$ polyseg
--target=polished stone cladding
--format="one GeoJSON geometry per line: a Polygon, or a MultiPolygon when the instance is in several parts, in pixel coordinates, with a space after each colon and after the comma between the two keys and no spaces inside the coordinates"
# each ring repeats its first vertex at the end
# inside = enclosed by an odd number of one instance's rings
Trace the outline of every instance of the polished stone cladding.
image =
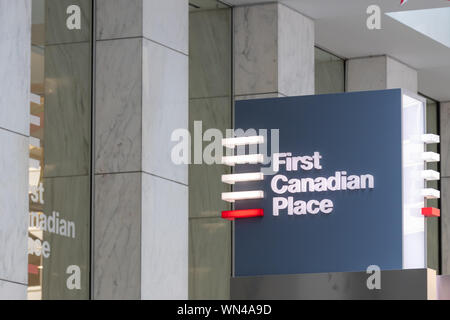
{"type": "Polygon", "coordinates": [[[97,0],[96,81],[95,164],[94,259],[94,276],[93,291],[95,299],[187,299],[188,283],[188,174],[187,165],[174,165],[171,160],[171,134],[174,129],[188,128],[188,2],[183,0],[97,0]]]}
{"type": "Polygon", "coordinates": [[[0,145],[2,149],[0,156],[0,184],[2,188],[0,195],[0,299],[26,299],[27,280],[27,264],[28,192],[28,155],[30,112],[30,53],[31,25],[31,0],[0,0],[0,135],[0,145]]]}

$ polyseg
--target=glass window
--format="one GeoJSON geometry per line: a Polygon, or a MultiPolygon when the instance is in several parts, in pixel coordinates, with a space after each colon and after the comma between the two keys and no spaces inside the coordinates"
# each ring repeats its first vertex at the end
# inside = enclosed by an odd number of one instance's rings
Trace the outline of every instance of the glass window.
{"type": "MultiPolygon", "coordinates": [[[[440,218],[426,218],[427,238],[427,267],[439,271],[440,260],[439,262],[440,240],[439,242],[440,235],[439,231],[440,227],[440,218]]],[[[426,117],[427,133],[430,133],[440,135],[439,124],[439,103],[429,98],[426,98],[427,102],[426,111],[426,117]]],[[[437,198],[432,200],[427,200],[426,206],[440,209],[440,202],[437,198]]],[[[440,163],[427,163],[427,169],[440,172],[440,163]]],[[[440,185],[439,181],[428,181],[426,187],[440,190],[440,185]]],[[[429,144],[426,151],[430,151],[440,153],[439,145],[435,144],[429,144]]]]}
{"type": "Polygon", "coordinates": [[[91,125],[91,15],[92,0],[32,0],[32,23],[31,88],[32,96],[30,124],[29,169],[29,194],[28,273],[29,282],[28,299],[88,299],[90,278],[90,201],[91,125]]]}
{"type": "MultiPolygon", "coordinates": [[[[225,136],[226,129],[232,128],[232,12],[231,8],[217,1],[211,0],[190,0],[189,25],[190,45],[189,54],[189,120],[190,132],[194,133],[194,123],[201,124],[202,134],[211,128],[218,128],[225,136]]],[[[189,299],[229,299],[230,295],[231,255],[231,227],[228,221],[221,219],[221,210],[230,210],[229,205],[223,201],[217,195],[225,191],[230,191],[228,186],[221,182],[221,175],[228,173],[230,169],[226,166],[199,164],[191,164],[189,168],[189,181],[195,181],[189,185],[189,299]]],[[[204,148],[210,143],[204,142],[204,148]]]]}
{"type": "Polygon", "coordinates": [[[315,50],[315,86],[316,94],[320,94],[337,93],[345,92],[345,62],[343,59],[321,49],[316,47],[315,50]]]}

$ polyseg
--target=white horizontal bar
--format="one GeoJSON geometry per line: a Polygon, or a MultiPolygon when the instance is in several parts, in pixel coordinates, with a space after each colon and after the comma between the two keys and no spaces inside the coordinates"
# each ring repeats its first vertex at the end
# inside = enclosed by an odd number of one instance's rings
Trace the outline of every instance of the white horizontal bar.
{"type": "Polygon", "coordinates": [[[260,199],[264,198],[264,193],[265,192],[257,190],[259,191],[252,191],[234,192],[222,193],[222,200],[233,203],[238,200],[243,200],[260,199]]]}
{"type": "Polygon", "coordinates": [[[422,196],[428,199],[439,199],[440,197],[440,191],[435,189],[429,188],[427,188],[422,190],[422,196]]]}
{"type": "Polygon", "coordinates": [[[261,172],[256,172],[254,173],[248,173],[234,174],[222,175],[222,182],[225,183],[230,184],[234,184],[237,182],[259,181],[260,181],[264,179],[264,174],[261,172]]]}
{"type": "Polygon", "coordinates": [[[228,138],[222,139],[222,146],[229,148],[234,148],[237,146],[250,145],[259,144],[263,144],[264,142],[264,136],[248,136],[250,137],[246,137],[228,138]]]}
{"type": "Polygon", "coordinates": [[[34,125],[39,127],[40,125],[40,117],[34,115],[30,115],[30,123],[34,125]]]}
{"type": "Polygon", "coordinates": [[[41,98],[40,96],[33,93],[30,93],[30,102],[40,105],[41,103],[41,98]]]}
{"type": "Polygon", "coordinates": [[[263,163],[264,159],[263,155],[261,154],[251,154],[253,155],[248,155],[228,156],[222,157],[222,164],[226,165],[233,166],[237,164],[254,164],[263,163]]]}
{"type": "Polygon", "coordinates": [[[438,153],[432,152],[425,152],[423,153],[422,154],[422,159],[427,162],[439,162],[440,160],[440,155],[438,153]]]}
{"type": "Polygon", "coordinates": [[[422,170],[422,175],[423,179],[427,180],[428,181],[433,181],[440,180],[440,173],[434,170],[424,170],[423,172],[422,170]]]}
{"type": "Polygon", "coordinates": [[[440,137],[439,135],[431,134],[425,134],[423,135],[422,136],[422,141],[427,144],[431,144],[440,143],[440,137]]]}

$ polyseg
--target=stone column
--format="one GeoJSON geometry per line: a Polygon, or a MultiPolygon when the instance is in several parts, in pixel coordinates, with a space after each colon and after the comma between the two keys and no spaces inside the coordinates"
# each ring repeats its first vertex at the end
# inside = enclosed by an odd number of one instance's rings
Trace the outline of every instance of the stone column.
{"type": "Polygon", "coordinates": [[[306,95],[314,94],[314,22],[300,13],[279,3],[268,3],[234,8],[234,91],[236,99],[306,95]]]}
{"type": "Polygon", "coordinates": [[[348,92],[357,91],[378,90],[398,88],[406,89],[416,94],[418,90],[418,80],[417,71],[406,65],[388,56],[384,55],[383,56],[365,57],[346,60],[346,89],[348,92]]]}
{"type": "Polygon", "coordinates": [[[188,0],[97,0],[95,152],[94,269],[94,299],[186,299],[188,294],[188,167],[174,165],[171,160],[171,132],[178,128],[188,128],[188,0]]]}
{"type": "Polygon", "coordinates": [[[28,282],[27,269],[28,262],[27,247],[28,215],[28,155],[30,116],[30,65],[31,43],[31,0],[0,0],[0,144],[1,148],[0,157],[0,184],[2,188],[0,194],[0,299],[26,299],[28,282]]]}
{"type": "Polygon", "coordinates": [[[450,102],[446,102],[440,104],[440,124],[441,146],[441,251],[442,273],[444,275],[450,275],[450,102]]]}

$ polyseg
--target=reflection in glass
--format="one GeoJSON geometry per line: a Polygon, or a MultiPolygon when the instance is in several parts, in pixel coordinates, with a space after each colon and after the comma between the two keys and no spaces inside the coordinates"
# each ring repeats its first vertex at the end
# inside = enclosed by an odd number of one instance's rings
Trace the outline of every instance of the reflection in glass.
{"type": "MultiPolygon", "coordinates": [[[[439,218],[427,218],[426,221],[427,233],[426,231],[427,239],[427,267],[439,271],[439,253],[440,249],[439,238],[439,218]]],[[[440,135],[439,124],[439,103],[427,97],[426,116],[427,133],[430,133],[440,135]]],[[[426,205],[428,207],[440,208],[440,201],[437,199],[428,199],[426,205]]],[[[440,172],[440,162],[434,162],[432,163],[427,163],[427,169],[440,172]]],[[[428,181],[426,186],[440,191],[440,185],[439,181],[428,181]]],[[[439,146],[438,144],[429,144],[426,151],[430,151],[440,153],[439,146]]]]}
{"type": "MultiPolygon", "coordinates": [[[[219,129],[224,136],[226,129],[232,128],[232,25],[232,13],[231,8],[215,0],[190,0],[189,25],[189,131],[194,133],[194,121],[201,121],[203,132],[211,128],[219,129]]],[[[221,176],[230,172],[228,167],[220,165],[192,164],[189,168],[189,181],[195,181],[189,185],[189,299],[229,299],[230,295],[231,255],[231,227],[229,222],[220,218],[222,210],[229,210],[230,206],[218,196],[223,192],[230,191],[229,186],[221,182],[221,176]]],[[[210,143],[204,142],[204,148],[210,143]]]]}
{"type": "Polygon", "coordinates": [[[315,50],[315,82],[316,94],[341,93],[345,91],[345,61],[342,59],[332,54],[321,49],[316,47],[315,50]]]}
{"type": "Polygon", "coordinates": [[[28,275],[29,281],[28,296],[29,300],[52,299],[89,299],[90,229],[90,213],[91,95],[91,35],[90,22],[92,1],[88,0],[32,0],[31,91],[32,95],[30,124],[29,197],[30,213],[29,217],[28,262],[28,275]],[[78,5],[82,11],[82,19],[81,30],[68,30],[66,26],[67,7],[71,5],[78,5]]]}

